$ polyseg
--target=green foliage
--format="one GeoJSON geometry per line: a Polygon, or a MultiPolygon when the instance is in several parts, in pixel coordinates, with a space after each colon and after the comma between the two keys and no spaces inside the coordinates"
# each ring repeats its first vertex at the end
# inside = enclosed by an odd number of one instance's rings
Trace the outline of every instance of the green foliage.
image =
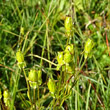
{"type": "Polygon", "coordinates": [[[110,0],[0,0],[0,109],[7,110],[51,110],[49,109],[56,110],[110,110],[110,91],[110,26],[110,0]]]}

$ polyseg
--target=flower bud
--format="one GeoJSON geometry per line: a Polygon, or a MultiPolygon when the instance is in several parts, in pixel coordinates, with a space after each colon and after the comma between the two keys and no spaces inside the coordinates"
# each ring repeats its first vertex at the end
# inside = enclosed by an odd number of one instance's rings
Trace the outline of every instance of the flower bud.
{"type": "Polygon", "coordinates": [[[88,39],[85,44],[84,53],[85,60],[87,58],[88,56],[88,55],[91,51],[94,45],[93,41],[90,39],[88,39]]]}
{"type": "Polygon", "coordinates": [[[70,16],[66,16],[65,23],[65,28],[68,36],[70,36],[72,31],[72,18],[70,16]]]}
{"type": "Polygon", "coordinates": [[[54,80],[53,80],[49,78],[47,85],[48,85],[48,88],[52,95],[53,93],[54,95],[56,87],[55,84],[54,80]]]}

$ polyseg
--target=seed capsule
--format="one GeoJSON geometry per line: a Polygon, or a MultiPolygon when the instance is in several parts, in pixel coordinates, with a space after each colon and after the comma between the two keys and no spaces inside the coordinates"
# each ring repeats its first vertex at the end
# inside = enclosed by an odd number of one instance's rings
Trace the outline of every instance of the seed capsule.
{"type": "Polygon", "coordinates": [[[35,71],[37,70],[34,69],[30,70],[28,78],[29,79],[29,83],[32,88],[36,89],[37,85],[41,85],[42,83],[42,74],[41,70],[35,71]]]}
{"type": "Polygon", "coordinates": [[[30,86],[35,89],[37,88],[37,79],[38,75],[37,77],[37,71],[35,69],[31,69],[33,70],[30,70],[29,75],[28,77],[30,86]]]}
{"type": "Polygon", "coordinates": [[[91,51],[94,45],[93,41],[90,39],[88,39],[85,44],[84,53],[85,60],[87,58],[88,56],[88,55],[91,51]]]}
{"type": "Polygon", "coordinates": [[[66,16],[65,23],[65,28],[68,36],[72,35],[71,34],[72,28],[72,18],[70,16],[66,16]]]}
{"type": "Polygon", "coordinates": [[[9,106],[9,102],[10,104],[9,99],[9,91],[8,90],[4,90],[3,96],[5,97],[3,99],[6,106],[9,106]]]}
{"type": "Polygon", "coordinates": [[[37,71],[35,69],[31,69],[33,70],[30,70],[29,75],[28,79],[29,77],[29,81],[36,82],[37,82],[37,71]]]}
{"type": "Polygon", "coordinates": [[[24,61],[24,57],[21,51],[19,50],[16,54],[16,58],[19,63],[25,62],[24,61]]]}
{"type": "Polygon", "coordinates": [[[21,27],[20,30],[21,35],[24,35],[24,27],[21,27]]]}
{"type": "Polygon", "coordinates": [[[66,52],[64,55],[64,62],[66,63],[70,63],[72,60],[72,56],[70,52],[66,52]]]}
{"type": "Polygon", "coordinates": [[[9,96],[9,91],[7,90],[5,90],[3,94],[4,98],[8,98],[9,96]]]}
{"type": "Polygon", "coordinates": [[[54,80],[53,80],[49,78],[48,83],[47,83],[49,91],[53,94],[55,93],[55,88],[56,88],[54,80]]]}
{"type": "Polygon", "coordinates": [[[24,56],[20,50],[16,53],[16,60],[17,58],[19,68],[23,68],[27,65],[26,64],[24,60],[24,56]]]}
{"type": "Polygon", "coordinates": [[[40,70],[38,70],[38,84],[41,85],[42,83],[42,71],[40,70]]]}
{"type": "Polygon", "coordinates": [[[69,52],[68,51],[72,54],[74,53],[74,48],[73,44],[71,44],[67,46],[65,50],[65,52],[69,52]]]}
{"type": "Polygon", "coordinates": [[[64,63],[64,57],[63,52],[58,52],[57,61],[58,61],[57,70],[61,69],[60,68],[64,63]]]}
{"type": "Polygon", "coordinates": [[[69,63],[71,64],[66,64],[66,71],[69,73],[74,73],[74,68],[73,63],[69,63]]]}
{"type": "Polygon", "coordinates": [[[73,49],[73,44],[71,44],[67,46],[65,50],[64,59],[65,64],[66,63],[70,63],[72,61],[73,57],[74,50],[73,49]]]}
{"type": "Polygon", "coordinates": [[[63,52],[58,52],[58,54],[57,58],[58,64],[62,65],[63,63],[63,52]]]}

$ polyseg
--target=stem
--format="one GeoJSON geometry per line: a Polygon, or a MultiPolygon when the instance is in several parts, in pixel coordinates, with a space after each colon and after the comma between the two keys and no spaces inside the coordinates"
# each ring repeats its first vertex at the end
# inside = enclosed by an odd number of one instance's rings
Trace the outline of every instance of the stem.
{"type": "MultiPolygon", "coordinates": [[[[86,62],[86,59],[85,59],[79,71],[75,76],[76,80],[78,77],[77,76],[79,75],[82,69],[86,62]]],[[[75,80],[75,79],[74,78],[74,80],[75,80]]]]}
{"type": "Polygon", "coordinates": [[[3,106],[1,99],[0,102],[0,110],[3,110],[1,109],[5,110],[3,106]]]}
{"type": "Polygon", "coordinates": [[[56,66],[58,65],[50,61],[45,58],[41,57],[37,55],[33,55],[31,54],[28,56],[33,56],[41,59],[55,66],[56,66]]]}
{"type": "Polygon", "coordinates": [[[36,97],[35,93],[36,89],[33,89],[33,98],[35,109],[36,110],[36,97]]]}
{"type": "Polygon", "coordinates": [[[28,80],[26,74],[24,67],[23,70],[26,82],[28,90],[29,98],[30,102],[32,103],[31,99],[30,98],[30,89],[28,80]]]}
{"type": "Polygon", "coordinates": [[[38,84],[38,89],[37,93],[38,97],[38,102],[39,108],[40,110],[40,105],[39,94],[39,86],[38,84]]]}
{"type": "Polygon", "coordinates": [[[87,96],[86,105],[86,110],[88,110],[89,106],[89,100],[90,94],[91,84],[89,84],[88,92],[87,96]]]}
{"type": "Polygon", "coordinates": [[[85,59],[80,69],[76,75],[75,76],[73,86],[72,84],[71,90],[73,88],[74,84],[76,84],[77,81],[79,77],[78,75],[79,75],[82,69],[86,62],[86,59],[85,59]]]}
{"type": "Polygon", "coordinates": [[[10,110],[14,110],[14,104],[16,93],[18,87],[20,76],[20,72],[22,71],[19,71],[18,67],[16,70],[15,77],[14,81],[15,79],[14,84],[13,91],[12,100],[10,108],[10,110]],[[16,82],[15,83],[15,81],[16,81],[16,82]]]}

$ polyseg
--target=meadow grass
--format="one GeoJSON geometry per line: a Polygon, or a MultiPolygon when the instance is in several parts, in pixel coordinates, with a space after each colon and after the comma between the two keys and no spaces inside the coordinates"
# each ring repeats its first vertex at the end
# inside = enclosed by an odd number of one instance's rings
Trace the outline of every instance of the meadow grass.
{"type": "Polygon", "coordinates": [[[110,108],[110,69],[110,46],[109,48],[110,40],[110,0],[0,0],[0,110],[109,110],[110,108]],[[68,16],[71,19],[70,24],[66,23],[65,22],[68,16]]]}

